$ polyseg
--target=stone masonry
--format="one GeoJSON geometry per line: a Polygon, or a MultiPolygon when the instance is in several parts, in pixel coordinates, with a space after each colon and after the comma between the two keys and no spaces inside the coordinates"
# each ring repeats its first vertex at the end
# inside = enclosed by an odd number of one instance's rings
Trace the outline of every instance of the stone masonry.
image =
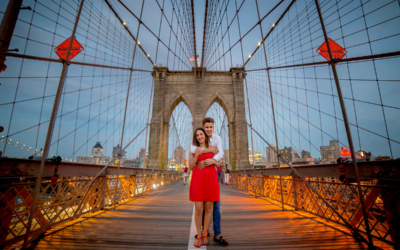
{"type": "Polygon", "coordinates": [[[192,71],[170,71],[165,67],[156,67],[152,73],[154,80],[154,91],[152,117],[152,121],[150,127],[149,160],[148,168],[163,169],[167,169],[168,153],[168,143],[169,123],[170,117],[174,109],[180,102],[184,102],[191,112],[193,119],[193,130],[202,126],[202,121],[211,105],[215,102],[219,103],[225,112],[227,116],[229,124],[229,136],[230,140],[229,151],[229,164],[232,170],[237,170],[249,166],[248,155],[248,142],[247,125],[245,119],[244,79],[246,74],[242,68],[231,68],[229,72],[225,71],[207,71],[203,68],[193,68],[192,71]]]}

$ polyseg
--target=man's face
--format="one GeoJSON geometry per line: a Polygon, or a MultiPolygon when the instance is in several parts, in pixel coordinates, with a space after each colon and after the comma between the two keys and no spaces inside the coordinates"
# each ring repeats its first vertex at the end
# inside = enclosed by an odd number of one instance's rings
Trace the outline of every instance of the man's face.
{"type": "Polygon", "coordinates": [[[206,123],[205,123],[203,127],[207,135],[210,137],[212,136],[214,129],[214,124],[210,122],[206,123]]]}

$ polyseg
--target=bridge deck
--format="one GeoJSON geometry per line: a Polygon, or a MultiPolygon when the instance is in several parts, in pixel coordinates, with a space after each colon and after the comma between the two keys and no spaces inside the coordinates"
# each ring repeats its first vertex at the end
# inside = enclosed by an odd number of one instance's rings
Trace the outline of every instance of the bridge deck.
{"type": "MultiPolygon", "coordinates": [[[[48,232],[35,246],[39,249],[161,249],[188,249],[193,210],[193,204],[188,201],[188,185],[183,186],[181,180],[165,188],[155,192],[142,199],[138,199],[119,206],[116,211],[102,211],[69,223],[66,228],[65,225],[57,227],[48,232]]],[[[365,244],[356,241],[345,228],[322,221],[313,216],[303,214],[291,211],[282,212],[279,207],[263,199],[256,199],[246,193],[229,186],[221,185],[222,209],[222,230],[230,244],[229,249],[290,249],[301,248],[324,249],[359,249],[366,248],[365,244]]],[[[223,248],[213,242],[210,236],[210,244],[207,249],[218,249],[223,248]]]]}

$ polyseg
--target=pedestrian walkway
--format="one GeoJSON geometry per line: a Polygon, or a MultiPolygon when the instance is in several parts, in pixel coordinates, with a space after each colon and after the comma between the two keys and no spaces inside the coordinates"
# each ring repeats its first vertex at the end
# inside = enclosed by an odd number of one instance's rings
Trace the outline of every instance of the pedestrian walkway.
{"type": "MultiPolygon", "coordinates": [[[[188,201],[188,195],[189,185],[184,185],[179,181],[156,192],[117,207],[116,211],[110,210],[103,211],[60,226],[52,229],[34,246],[39,249],[188,249],[193,213],[193,204],[188,201]]],[[[314,216],[291,211],[281,211],[280,207],[264,199],[257,199],[246,193],[229,186],[221,185],[222,211],[222,231],[229,243],[228,249],[362,249],[367,247],[364,243],[357,242],[346,228],[320,220],[314,216]]],[[[224,248],[214,242],[210,236],[210,244],[203,249],[219,249],[224,248]]],[[[211,224],[210,229],[213,236],[211,224]]]]}

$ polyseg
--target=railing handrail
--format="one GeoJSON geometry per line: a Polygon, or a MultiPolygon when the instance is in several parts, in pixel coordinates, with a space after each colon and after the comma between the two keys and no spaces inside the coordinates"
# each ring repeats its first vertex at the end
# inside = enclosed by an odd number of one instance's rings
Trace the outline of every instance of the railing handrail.
{"type": "MultiPolygon", "coordinates": [[[[7,178],[19,178],[23,177],[28,178],[35,178],[39,175],[40,160],[9,158],[0,158],[0,179],[7,178]]],[[[81,163],[61,162],[58,166],[58,177],[87,176],[94,176],[106,165],[100,165],[81,163]]],[[[150,174],[152,169],[150,168],[146,169],[129,167],[120,167],[120,175],[150,174]]],[[[48,178],[54,175],[55,162],[47,159],[43,173],[43,177],[48,178]]],[[[118,167],[109,166],[103,175],[117,175],[118,167]]],[[[178,171],[160,170],[155,169],[153,173],[178,173],[178,171]]]]}
{"type": "MultiPolygon", "coordinates": [[[[400,180],[400,159],[396,160],[368,161],[362,162],[358,162],[358,166],[360,178],[367,179],[383,179],[400,180]]],[[[291,166],[294,168],[304,177],[339,177],[340,173],[340,165],[343,165],[345,170],[345,174],[347,178],[355,178],[354,170],[351,162],[347,162],[342,164],[319,164],[307,165],[291,166]]],[[[279,176],[279,167],[273,168],[245,168],[248,175],[275,175],[279,176]]],[[[286,176],[293,175],[290,167],[281,166],[281,175],[286,176]]],[[[237,174],[243,173],[243,170],[231,170],[232,173],[237,174]]]]}

